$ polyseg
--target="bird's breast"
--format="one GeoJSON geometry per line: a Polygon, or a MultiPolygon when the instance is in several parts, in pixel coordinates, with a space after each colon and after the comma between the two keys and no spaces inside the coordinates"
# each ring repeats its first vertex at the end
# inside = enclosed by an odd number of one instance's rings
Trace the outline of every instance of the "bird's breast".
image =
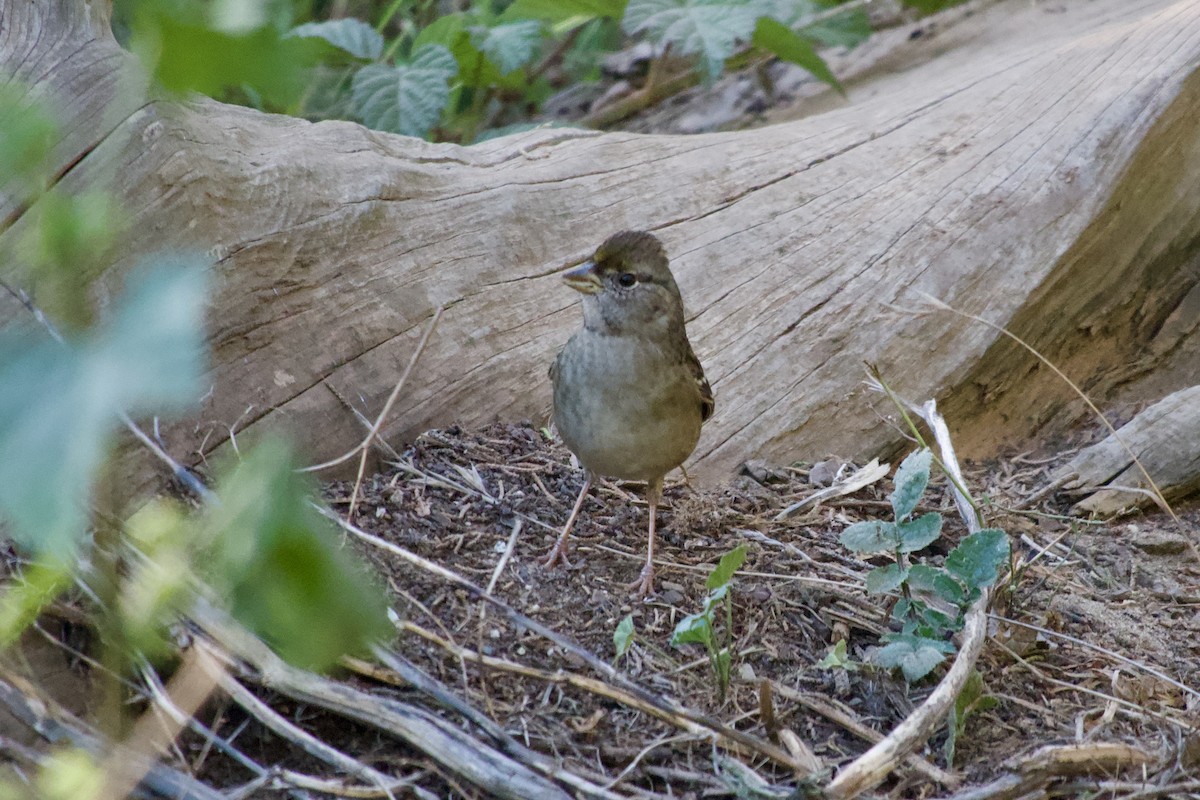
{"type": "Polygon", "coordinates": [[[698,391],[687,369],[665,349],[643,337],[602,335],[585,329],[575,333],[558,359],[554,377],[554,419],[560,435],[585,468],[599,475],[632,480],[654,480],[680,465],[692,453],[700,434],[701,418],[698,391]]]}

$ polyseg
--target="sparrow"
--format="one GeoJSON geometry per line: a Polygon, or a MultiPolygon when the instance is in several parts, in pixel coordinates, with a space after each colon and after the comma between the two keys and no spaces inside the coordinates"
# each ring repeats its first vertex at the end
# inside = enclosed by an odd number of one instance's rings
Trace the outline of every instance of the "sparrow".
{"type": "Polygon", "coordinates": [[[553,389],[553,418],[560,436],[586,471],[583,486],[555,545],[542,564],[547,568],[567,562],[568,536],[595,477],[646,481],[649,510],[649,537],[645,564],[638,579],[628,586],[640,597],[653,593],[656,514],[665,475],[682,464],[694,450],[703,423],[714,414],[714,395],[686,334],[683,303],[662,243],[651,232],[623,231],[609,237],[588,261],[561,274],[566,285],[582,294],[583,325],[570,338],[548,370],[553,389]]]}

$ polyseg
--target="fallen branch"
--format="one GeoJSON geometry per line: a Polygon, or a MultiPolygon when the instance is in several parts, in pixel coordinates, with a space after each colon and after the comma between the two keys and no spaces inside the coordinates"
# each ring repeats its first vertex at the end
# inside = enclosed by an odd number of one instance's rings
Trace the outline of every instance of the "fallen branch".
{"type": "MultiPolygon", "coordinates": [[[[101,756],[106,750],[100,737],[88,729],[86,725],[45,696],[21,677],[5,672],[0,674],[0,703],[17,719],[45,740],[55,745],[68,745],[80,748],[95,756],[101,756]]],[[[172,800],[224,800],[223,794],[203,784],[186,774],[156,762],[150,762],[141,778],[139,788],[152,797],[172,798],[172,800]]]]}
{"type": "MultiPolygon", "coordinates": [[[[987,628],[987,609],[992,593],[985,590],[966,612],[959,653],[943,679],[922,704],[882,740],[841,770],[826,788],[827,797],[839,799],[854,797],[876,786],[910,754],[923,744],[943,723],[970,675],[986,640],[987,628]]],[[[922,408],[902,400],[909,410],[918,415],[929,425],[939,449],[941,462],[949,475],[956,505],[970,534],[981,528],[974,503],[966,492],[963,478],[945,421],[937,411],[935,401],[929,400],[922,408]]]]}
{"type": "Polygon", "coordinates": [[[1053,779],[1097,774],[1108,776],[1123,769],[1147,766],[1155,762],[1155,758],[1141,749],[1121,743],[1110,742],[1042,747],[1015,765],[1013,771],[987,784],[955,794],[947,800],[1005,800],[1038,792],[1053,779]]]}
{"type": "MultiPolygon", "coordinates": [[[[772,681],[772,691],[780,697],[790,700],[824,717],[861,739],[874,744],[883,740],[884,736],[877,731],[863,724],[856,718],[842,711],[827,700],[815,698],[785,685],[772,681]]],[[[915,753],[909,753],[904,759],[905,764],[931,781],[949,788],[954,788],[961,782],[958,776],[941,769],[915,753]]]]}
{"type": "Polygon", "coordinates": [[[456,775],[494,796],[514,800],[570,800],[570,795],[523,764],[487,745],[472,738],[466,733],[425,710],[391,698],[373,695],[287,664],[255,637],[222,620],[215,610],[198,608],[194,617],[203,630],[226,650],[254,667],[261,685],[300,701],[306,702],[390,734],[418,750],[456,775]]]}
{"type": "MultiPolygon", "coordinates": [[[[715,730],[692,719],[688,715],[677,713],[650,702],[635,694],[592,677],[562,670],[547,670],[496,657],[483,655],[460,646],[430,631],[412,623],[404,623],[405,629],[440,647],[458,659],[553,684],[566,685],[621,704],[667,723],[689,734],[714,738],[720,746],[743,755],[764,755],[793,770],[793,756],[785,751],[771,748],[765,753],[745,745],[734,729],[715,730]]],[[[373,669],[372,674],[378,678],[386,676],[373,669]]]]}

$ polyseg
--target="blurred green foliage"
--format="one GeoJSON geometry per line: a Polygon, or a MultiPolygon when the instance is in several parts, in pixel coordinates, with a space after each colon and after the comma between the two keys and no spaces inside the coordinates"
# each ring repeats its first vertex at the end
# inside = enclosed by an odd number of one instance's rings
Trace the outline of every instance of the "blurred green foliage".
{"type": "MultiPolygon", "coordinates": [[[[0,532],[17,548],[11,576],[0,586],[0,649],[13,646],[39,614],[75,586],[98,635],[103,684],[117,687],[117,703],[99,707],[121,715],[121,674],[144,658],[170,658],[176,649],[168,630],[201,599],[222,607],[294,665],[327,670],[345,653],[363,653],[390,632],[383,595],[316,506],[316,488],[296,473],[296,453],[282,440],[265,440],[218,465],[213,474],[217,490],[205,490],[197,512],[175,501],[154,501],[130,515],[124,506],[134,500],[120,483],[113,452],[128,420],[178,414],[194,407],[203,393],[208,354],[203,322],[212,279],[210,259],[196,252],[163,252],[146,257],[124,274],[124,285],[100,308],[92,282],[120,234],[122,216],[112,196],[98,187],[74,194],[58,182],[52,165],[55,148],[62,140],[53,109],[31,101],[32,93],[10,82],[0,93],[0,185],[13,220],[0,239],[0,271],[4,288],[30,307],[27,315],[10,320],[0,330],[0,532]]],[[[64,751],[64,760],[32,783],[48,796],[73,796],[75,778],[88,786],[94,778],[74,751],[64,751]]],[[[183,91],[209,88],[238,80],[237,71],[180,72],[172,65],[161,74],[189,76],[174,85],[183,91]]],[[[209,48],[214,40],[184,38],[178,47],[209,48]]],[[[120,719],[101,723],[107,731],[121,731],[120,719]]],[[[188,60],[176,52],[169,61],[176,66],[188,60]]],[[[13,786],[0,782],[0,798],[13,790],[13,786]]]]}
{"type": "MultiPolygon", "coordinates": [[[[869,20],[860,3],[837,0],[407,0],[328,2],[273,0],[222,0],[201,4],[178,0],[116,0],[115,29],[164,88],[174,91],[194,90],[225,100],[316,119],[351,118],[377,129],[415,136],[468,143],[533,125],[544,102],[558,90],[600,79],[604,55],[637,42],[651,42],[656,57],[685,57],[705,82],[715,81],[726,69],[773,58],[795,63],[840,91],[841,87],[818,51],[823,47],[853,47],[871,34],[869,20]]],[[[902,0],[924,13],[962,0],[902,0]]]]}

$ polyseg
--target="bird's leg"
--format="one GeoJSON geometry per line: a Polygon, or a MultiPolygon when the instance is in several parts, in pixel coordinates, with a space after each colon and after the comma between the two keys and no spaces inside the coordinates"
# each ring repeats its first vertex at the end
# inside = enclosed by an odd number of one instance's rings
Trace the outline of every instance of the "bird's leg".
{"type": "Polygon", "coordinates": [[[554,547],[542,562],[543,567],[550,569],[560,562],[568,569],[571,565],[567,558],[568,542],[568,537],[586,496],[591,486],[592,481],[590,474],[585,477],[585,481],[569,516],[558,538],[554,547]]]}
{"type": "Polygon", "coordinates": [[[646,561],[638,578],[627,587],[639,597],[644,597],[654,592],[654,562],[656,519],[657,506],[661,497],[663,482],[662,477],[648,483],[647,494],[647,500],[649,507],[648,541],[646,561]]]}

